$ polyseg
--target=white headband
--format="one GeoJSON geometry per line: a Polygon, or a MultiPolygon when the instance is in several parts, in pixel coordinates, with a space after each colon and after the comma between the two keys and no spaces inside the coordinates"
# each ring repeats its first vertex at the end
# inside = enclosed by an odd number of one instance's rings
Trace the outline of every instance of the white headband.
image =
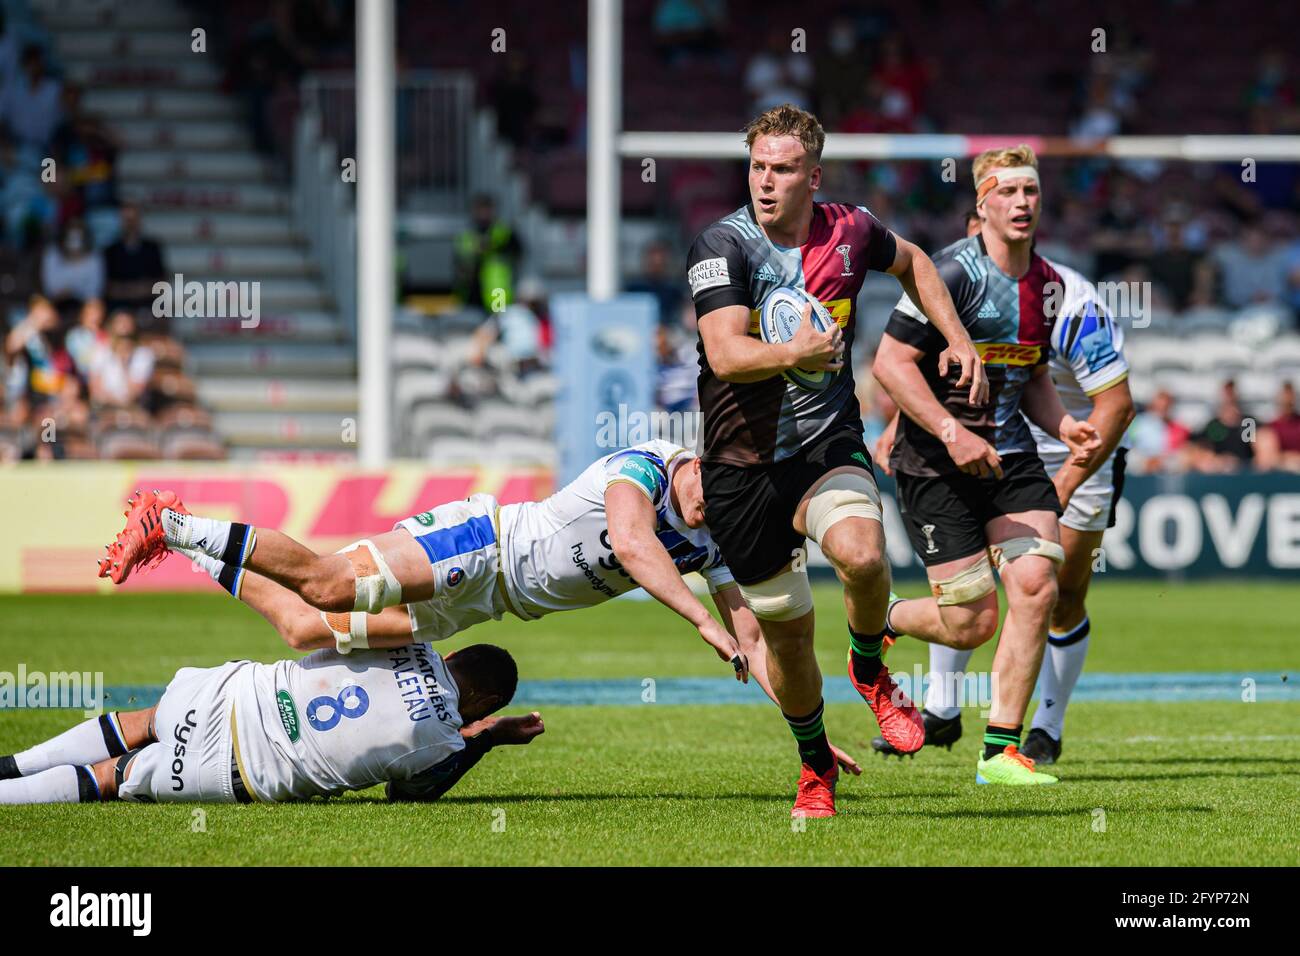
{"type": "Polygon", "coordinates": [[[1000,167],[989,171],[987,175],[976,183],[977,199],[977,206],[983,203],[988,194],[999,185],[1000,181],[1023,177],[1032,179],[1037,185],[1040,181],[1037,169],[1030,166],[1016,166],[1014,167],[1000,167]]]}

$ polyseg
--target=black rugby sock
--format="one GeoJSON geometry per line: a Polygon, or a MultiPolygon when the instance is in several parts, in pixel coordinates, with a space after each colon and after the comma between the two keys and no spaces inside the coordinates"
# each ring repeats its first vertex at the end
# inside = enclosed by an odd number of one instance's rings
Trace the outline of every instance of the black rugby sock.
{"type": "Polygon", "coordinates": [[[819,775],[823,775],[834,766],[835,760],[826,735],[823,721],[824,701],[820,701],[815,710],[809,715],[802,717],[793,717],[782,712],[797,742],[801,761],[809,766],[819,775]]]}
{"type": "Polygon", "coordinates": [[[881,657],[885,630],[875,634],[859,634],[849,627],[853,676],[858,683],[869,684],[875,681],[883,665],[881,657]]]}

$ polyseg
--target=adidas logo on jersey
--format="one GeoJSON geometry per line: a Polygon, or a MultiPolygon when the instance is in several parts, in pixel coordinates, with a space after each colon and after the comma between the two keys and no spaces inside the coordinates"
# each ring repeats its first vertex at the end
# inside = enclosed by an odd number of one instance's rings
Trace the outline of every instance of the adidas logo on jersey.
{"type": "Polygon", "coordinates": [[[757,271],[755,275],[757,279],[776,282],[780,282],[781,278],[768,265],[764,264],[757,271]]]}
{"type": "Polygon", "coordinates": [[[1000,312],[992,301],[986,300],[981,307],[976,318],[992,318],[996,319],[1001,317],[1000,312]]]}

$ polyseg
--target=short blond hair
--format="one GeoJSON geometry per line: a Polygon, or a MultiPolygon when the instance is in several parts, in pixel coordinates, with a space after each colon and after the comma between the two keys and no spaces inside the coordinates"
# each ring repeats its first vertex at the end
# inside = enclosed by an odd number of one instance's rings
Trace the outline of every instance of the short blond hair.
{"type": "Polygon", "coordinates": [[[747,149],[751,150],[756,139],[760,136],[793,136],[798,140],[815,163],[819,163],[825,142],[825,131],[815,115],[789,103],[771,108],[753,119],[745,128],[747,149]]]}
{"type": "Polygon", "coordinates": [[[973,163],[973,177],[976,187],[990,169],[1026,166],[1038,169],[1038,161],[1035,153],[1031,146],[1023,143],[1013,147],[1007,147],[985,150],[976,156],[973,163]]]}

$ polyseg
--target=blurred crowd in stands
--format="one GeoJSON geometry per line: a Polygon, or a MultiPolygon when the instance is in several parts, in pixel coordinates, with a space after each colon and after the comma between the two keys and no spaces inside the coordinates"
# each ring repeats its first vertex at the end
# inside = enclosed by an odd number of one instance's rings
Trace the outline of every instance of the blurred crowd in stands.
{"type": "MultiPolygon", "coordinates": [[[[1177,0],[1117,7],[1101,21],[1083,5],[938,0],[911,6],[811,0],[799,9],[804,36],[734,0],[624,0],[624,120],[628,129],[738,130],[753,113],[785,101],[815,110],[829,132],[1031,134],[1072,138],[1082,144],[1117,134],[1300,133],[1300,86],[1285,50],[1289,12],[1266,6],[1246,17],[1177,0]],[[1048,30],[1083,37],[1074,49],[1042,41],[1048,30]],[[975,40],[996,23],[992,42],[975,40]]],[[[4,387],[0,415],[0,458],[223,454],[184,370],[184,349],[150,309],[152,284],[167,275],[165,251],[141,229],[139,213],[118,195],[118,144],[111,131],[83,110],[77,85],[61,80],[44,38],[6,27],[0,2],[0,329],[4,334],[4,387]]],[[[1142,282],[1165,333],[1229,329],[1240,320],[1266,318],[1279,333],[1300,323],[1300,163],[1123,161],[1089,157],[1043,160],[1042,250],[1099,281],[1142,282]]],[[[538,203],[557,218],[585,215],[586,71],[585,2],[560,0],[541,17],[527,0],[447,0],[445,16],[413,0],[398,3],[398,70],[437,68],[469,72],[538,203]],[[510,25],[503,49],[484,53],[500,21],[510,25]]],[[[551,341],[547,286],[539,277],[543,250],[528,247],[486,194],[472,200],[467,226],[454,242],[455,301],[477,319],[463,371],[450,382],[449,398],[467,403],[500,392],[502,382],[545,377],[551,341]]],[[[286,175],[300,80],[311,71],[352,69],[354,0],[228,0],[207,10],[229,89],[241,96],[256,143],[286,175]]],[[[625,214],[663,227],[625,268],[627,291],[650,293],[658,303],[659,404],[681,412],[695,407],[696,332],[684,280],[684,247],[699,229],[746,201],[745,179],[734,161],[661,161],[653,183],[629,160],[620,191],[625,214]]],[[[1178,395],[1154,394],[1131,429],[1135,466],[1145,470],[1295,467],[1300,448],[1293,388],[1282,386],[1272,418],[1246,416],[1229,382],[1208,422],[1179,423],[1178,395]]],[[[865,204],[889,226],[932,252],[961,237],[972,194],[968,166],[959,164],[955,179],[938,176],[934,162],[827,162],[820,197],[865,204]]],[[[885,414],[868,395],[863,410],[871,422],[885,414]]]]}
{"type": "Polygon", "coordinates": [[[115,169],[118,148],[109,130],[82,110],[80,88],[60,80],[50,66],[47,42],[37,34],[22,36],[6,22],[0,5],[0,333],[4,335],[0,403],[0,460],[116,458],[222,458],[225,447],[212,435],[210,417],[198,406],[195,386],[184,373],[184,352],[167,323],[152,316],[153,284],[167,276],[161,245],[142,233],[139,209],[119,201],[115,169]]]}

